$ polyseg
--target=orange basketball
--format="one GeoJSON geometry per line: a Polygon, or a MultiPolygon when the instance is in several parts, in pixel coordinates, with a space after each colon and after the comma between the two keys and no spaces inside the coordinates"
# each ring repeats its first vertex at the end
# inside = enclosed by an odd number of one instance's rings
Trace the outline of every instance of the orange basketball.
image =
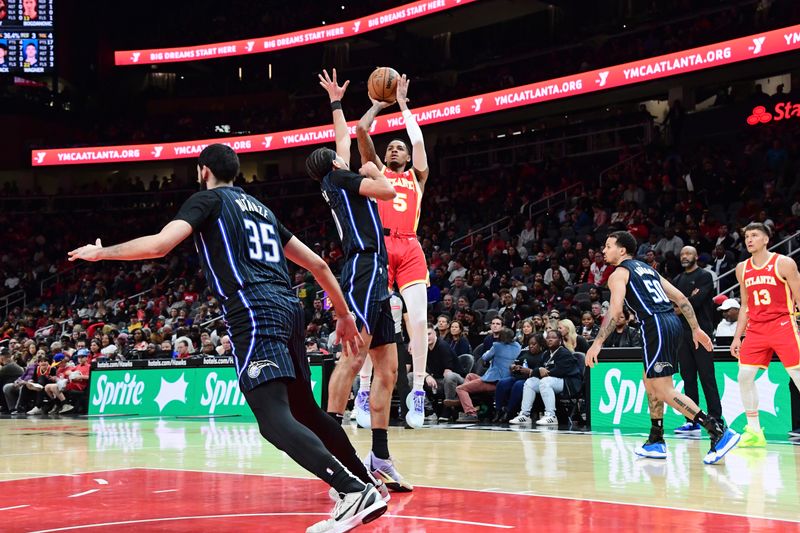
{"type": "Polygon", "coordinates": [[[399,76],[397,71],[389,67],[378,67],[370,75],[367,83],[369,95],[372,99],[385,102],[394,102],[396,98],[397,83],[399,76]]]}

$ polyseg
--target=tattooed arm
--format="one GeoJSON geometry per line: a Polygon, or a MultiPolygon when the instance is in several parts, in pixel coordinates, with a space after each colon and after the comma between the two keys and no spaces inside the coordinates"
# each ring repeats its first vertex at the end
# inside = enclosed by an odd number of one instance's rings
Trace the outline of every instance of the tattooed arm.
{"type": "Polygon", "coordinates": [[[616,321],[623,313],[623,306],[627,283],[629,279],[629,271],[624,268],[617,268],[611,275],[608,281],[608,287],[611,292],[610,303],[609,308],[603,320],[598,333],[586,355],[586,366],[593,367],[597,362],[597,357],[602,347],[604,340],[616,329],[616,321]]]}

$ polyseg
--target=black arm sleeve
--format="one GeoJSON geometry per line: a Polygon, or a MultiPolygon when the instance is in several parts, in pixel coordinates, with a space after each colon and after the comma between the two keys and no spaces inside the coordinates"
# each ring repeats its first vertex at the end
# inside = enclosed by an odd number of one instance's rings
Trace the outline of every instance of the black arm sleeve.
{"type": "Polygon", "coordinates": [[[359,194],[360,185],[364,178],[363,176],[353,172],[345,170],[338,170],[331,173],[331,183],[336,186],[353,193],[359,194]]]}
{"type": "Polygon", "coordinates": [[[211,191],[201,191],[194,194],[188,199],[183,204],[173,220],[181,220],[185,221],[191,225],[192,229],[196,231],[208,218],[218,215],[220,203],[219,196],[211,191]]]}

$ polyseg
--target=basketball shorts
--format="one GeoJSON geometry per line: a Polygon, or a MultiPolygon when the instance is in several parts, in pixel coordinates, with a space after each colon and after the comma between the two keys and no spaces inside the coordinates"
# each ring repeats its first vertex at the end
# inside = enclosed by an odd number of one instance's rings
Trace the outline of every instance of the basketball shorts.
{"type": "Polygon", "coordinates": [[[399,291],[411,285],[418,283],[425,283],[426,287],[430,285],[429,278],[429,273],[426,260],[417,237],[392,235],[384,238],[388,254],[388,287],[392,290],[396,284],[399,291]]]}
{"type": "Polygon", "coordinates": [[[654,378],[671,376],[678,372],[678,355],[682,342],[683,328],[678,317],[673,314],[664,313],[643,317],[641,329],[643,345],[645,374],[649,378],[654,378]]]}
{"type": "Polygon", "coordinates": [[[740,357],[739,361],[741,365],[755,366],[763,368],[767,368],[772,358],[773,354],[777,354],[783,365],[787,368],[795,368],[800,367],[800,337],[796,323],[790,315],[786,317],[765,323],[749,322],[740,350],[740,357]]]}
{"type": "Polygon", "coordinates": [[[388,290],[387,271],[385,261],[379,254],[369,253],[361,253],[349,258],[344,262],[341,275],[341,287],[349,306],[356,317],[356,324],[359,330],[365,329],[368,334],[373,337],[369,348],[374,348],[388,344],[394,343],[394,321],[392,316],[388,290]]]}
{"type": "Polygon", "coordinates": [[[227,300],[223,306],[228,335],[231,341],[235,367],[242,392],[247,392],[260,385],[275,379],[286,378],[304,380],[310,384],[310,370],[305,348],[305,318],[303,309],[296,297],[279,298],[269,294],[267,287],[249,286],[246,291],[241,291],[227,300]]]}

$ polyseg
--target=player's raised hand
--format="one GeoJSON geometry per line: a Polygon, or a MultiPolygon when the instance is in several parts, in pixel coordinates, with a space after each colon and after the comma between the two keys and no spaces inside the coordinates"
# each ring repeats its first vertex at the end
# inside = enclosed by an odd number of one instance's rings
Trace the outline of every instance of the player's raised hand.
{"type": "Polygon", "coordinates": [[[709,352],[713,351],[713,344],[709,336],[702,330],[702,329],[698,328],[693,331],[692,335],[693,339],[695,348],[696,350],[700,344],[709,352]]]}
{"type": "Polygon", "coordinates": [[[99,255],[102,248],[101,239],[98,238],[95,244],[88,244],[86,245],[68,252],[68,257],[69,261],[74,261],[79,259],[87,261],[98,261],[101,259],[99,255]]]}
{"type": "Polygon", "coordinates": [[[363,165],[359,170],[360,175],[368,177],[372,177],[380,174],[380,171],[373,161],[369,161],[363,165]]]}
{"type": "Polygon", "coordinates": [[[399,79],[397,83],[397,87],[396,100],[401,104],[407,104],[408,100],[407,94],[410,82],[404,73],[399,79]]]}
{"type": "Polygon", "coordinates": [[[585,363],[587,367],[592,368],[597,364],[598,360],[598,356],[601,350],[601,346],[593,344],[587,351],[585,358],[585,363]]]}
{"type": "Polygon", "coordinates": [[[381,110],[389,107],[395,104],[397,102],[395,101],[389,102],[376,100],[371,97],[369,97],[370,100],[374,108],[375,107],[376,107],[381,110]]]}
{"type": "Polygon", "coordinates": [[[740,355],[741,342],[741,338],[735,338],[732,342],[730,346],[730,351],[731,355],[737,359],[739,359],[740,355]]]}
{"type": "Polygon", "coordinates": [[[347,313],[337,319],[335,335],[338,342],[342,344],[342,348],[345,355],[356,355],[364,344],[363,339],[356,325],[355,316],[351,313],[347,313]]]}
{"type": "Polygon", "coordinates": [[[349,80],[346,80],[343,85],[339,86],[338,84],[336,68],[332,69],[332,79],[326,70],[323,70],[323,73],[318,75],[320,85],[325,89],[329,96],[331,102],[338,101],[342,99],[349,84],[349,80]]]}

